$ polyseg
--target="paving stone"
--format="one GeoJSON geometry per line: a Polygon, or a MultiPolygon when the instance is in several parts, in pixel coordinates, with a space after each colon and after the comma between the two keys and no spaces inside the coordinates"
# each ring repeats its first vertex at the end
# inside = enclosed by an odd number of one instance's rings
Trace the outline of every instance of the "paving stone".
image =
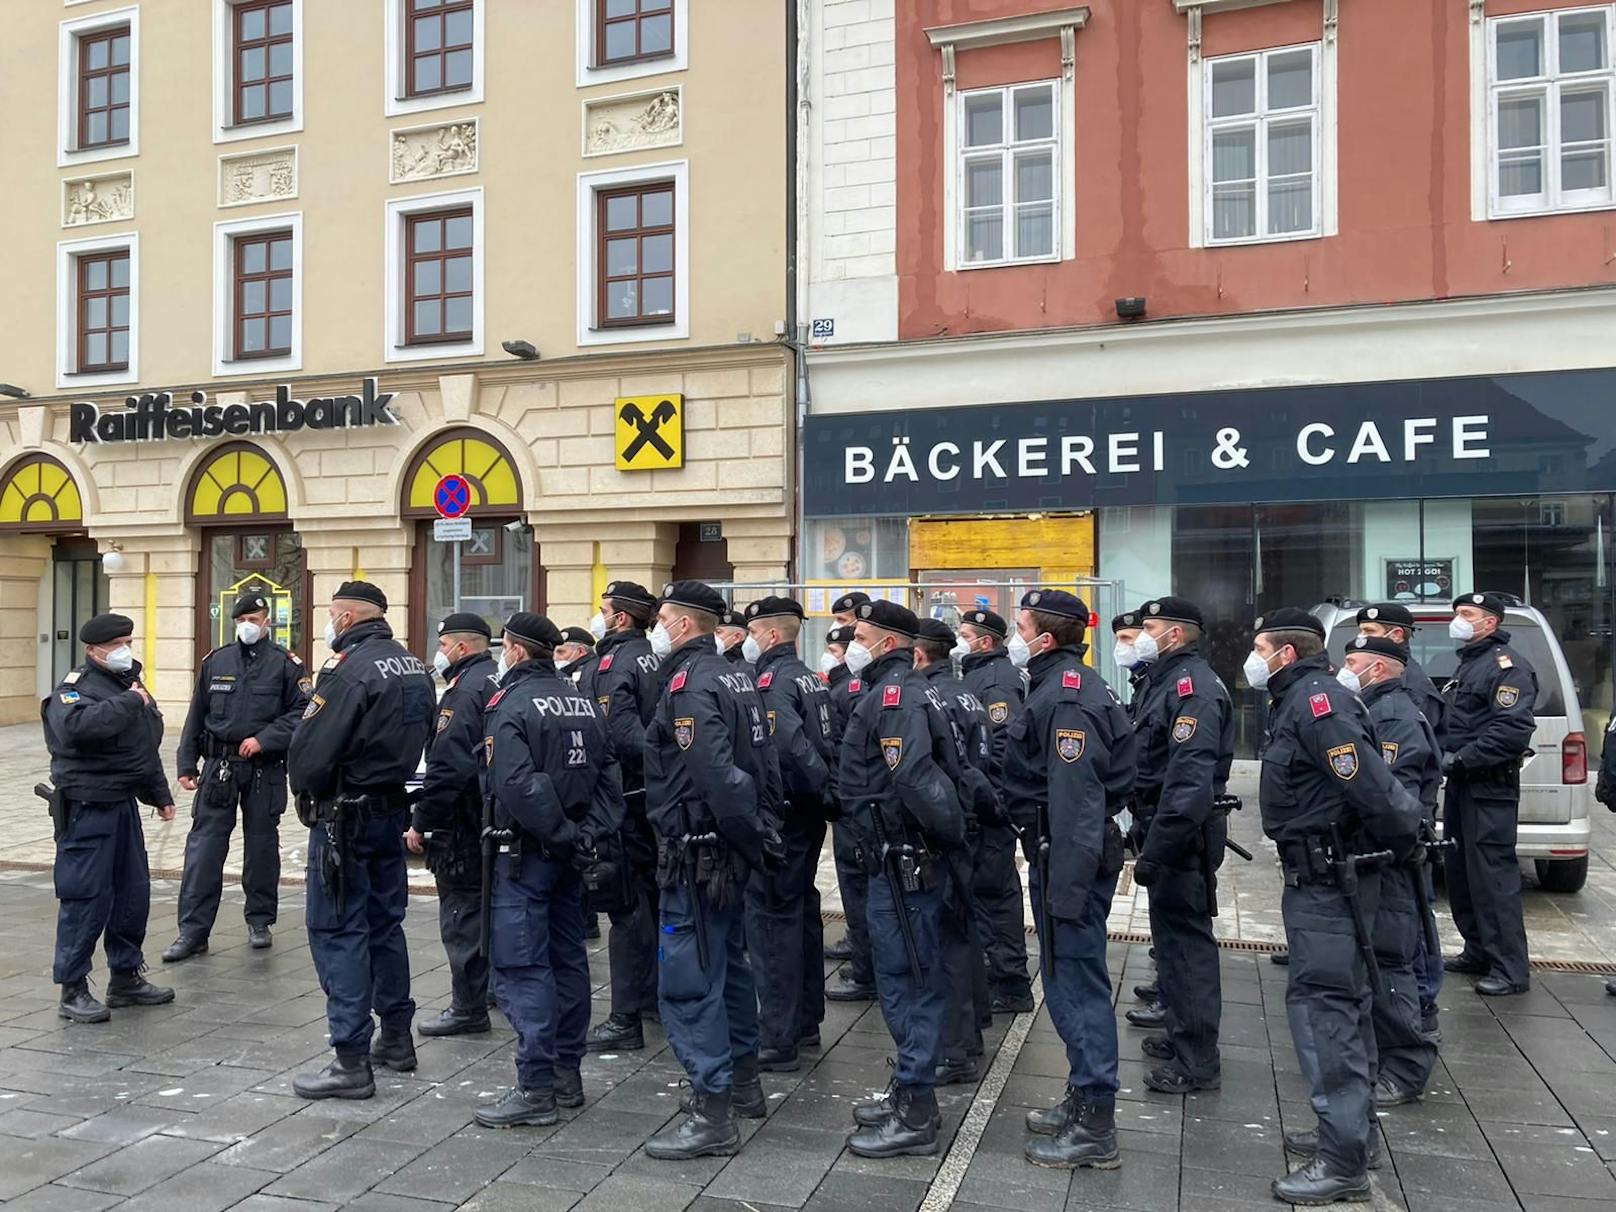
{"type": "Polygon", "coordinates": [[[528,1152],[529,1144],[520,1132],[511,1131],[492,1138],[458,1134],[447,1139],[413,1160],[396,1173],[376,1184],[378,1191],[457,1203],[471,1196],[508,1170],[528,1152]]]}
{"type": "Polygon", "coordinates": [[[274,1179],[274,1174],[238,1166],[223,1166],[210,1161],[189,1168],[148,1189],[120,1207],[123,1212],[174,1212],[178,1208],[188,1212],[220,1212],[234,1206],[274,1179]]]}
{"type": "Polygon", "coordinates": [[[869,1212],[873,1209],[880,1209],[884,1212],[915,1212],[928,1193],[930,1184],[920,1180],[874,1175],[852,1175],[832,1170],[824,1179],[804,1206],[804,1212],[869,1212]]]}
{"type": "Polygon", "coordinates": [[[520,1161],[501,1176],[501,1182],[569,1190],[585,1194],[603,1181],[611,1171],[610,1166],[534,1154],[520,1161]]]}
{"type": "Polygon", "coordinates": [[[696,1186],[633,1176],[611,1175],[575,1206],[581,1212],[622,1212],[626,1209],[637,1208],[655,1209],[659,1212],[681,1212],[693,1202],[700,1192],[696,1186]]]}
{"type": "Polygon", "coordinates": [[[299,1098],[263,1094],[246,1091],[217,1103],[194,1115],[186,1115],[173,1111],[173,1124],[163,1129],[165,1134],[232,1144],[245,1140],[275,1123],[306,1109],[310,1104],[299,1098]]]}
{"type": "Polygon", "coordinates": [[[83,1121],[74,1117],[23,1108],[0,1113],[0,1135],[28,1138],[37,1138],[60,1133],[77,1125],[83,1121]]]}
{"type": "Polygon", "coordinates": [[[529,1185],[495,1182],[460,1205],[460,1212],[567,1212],[583,1199],[583,1193],[550,1188],[537,1188],[529,1185]]]}
{"type": "Polygon", "coordinates": [[[6,1212],[100,1212],[124,1201],[122,1196],[85,1190],[53,1183],[37,1187],[5,1203],[6,1212]]]}
{"type": "Polygon", "coordinates": [[[1514,1144],[1490,1137],[1504,1174],[1517,1194],[1545,1195],[1587,1199],[1596,1198],[1616,1199],[1616,1180],[1590,1147],[1580,1143],[1569,1148],[1564,1144],[1514,1144]]]}
{"type": "Polygon", "coordinates": [[[279,1197],[259,1192],[233,1206],[233,1212],[337,1212],[339,1205],[331,1203],[279,1197]]]}
{"type": "Polygon", "coordinates": [[[761,1129],[704,1191],[715,1197],[800,1207],[810,1196],[845,1147],[846,1132],[824,1132],[772,1122],[761,1129]]]}
{"type": "Polygon", "coordinates": [[[243,1165],[249,1168],[286,1173],[333,1147],[353,1133],[356,1125],[306,1111],[277,1121],[226,1149],[216,1159],[225,1165],[243,1165]]]}
{"type": "Polygon", "coordinates": [[[265,1189],[265,1194],[300,1199],[321,1199],[346,1202],[365,1192],[404,1168],[423,1151],[417,1147],[355,1136],[339,1143],[276,1180],[265,1189]]]}
{"type": "Polygon", "coordinates": [[[586,1116],[567,1125],[535,1148],[535,1152],[548,1156],[614,1166],[641,1147],[644,1141],[661,1129],[671,1117],[622,1112],[599,1118],[586,1116]]]}
{"type": "Polygon", "coordinates": [[[191,1113],[175,1110],[167,1110],[127,1104],[75,1124],[59,1133],[63,1137],[79,1140],[96,1141],[120,1147],[132,1144],[153,1134],[183,1126],[184,1122],[192,1117],[191,1113]]]}
{"type": "Polygon", "coordinates": [[[1496,1162],[1417,1154],[1399,1154],[1394,1158],[1398,1180],[1404,1191],[1419,1191],[1472,1200],[1506,1202],[1512,1198],[1510,1184],[1496,1162]]]}
{"type": "Polygon", "coordinates": [[[63,1184],[129,1196],[139,1193],[188,1168],[217,1152],[220,1147],[217,1143],[148,1136],[64,1177],[63,1184]]]}

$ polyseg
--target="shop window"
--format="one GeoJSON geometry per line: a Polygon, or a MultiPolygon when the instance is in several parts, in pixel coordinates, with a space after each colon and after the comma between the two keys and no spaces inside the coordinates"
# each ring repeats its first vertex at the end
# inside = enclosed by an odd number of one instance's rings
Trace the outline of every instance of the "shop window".
{"type": "Polygon", "coordinates": [[[270,635],[279,644],[306,657],[308,650],[307,606],[309,589],[305,555],[300,538],[288,525],[259,531],[210,530],[204,537],[202,576],[198,579],[207,594],[202,605],[207,620],[198,630],[205,643],[203,651],[230,643],[234,637],[235,623],[230,614],[235,600],[244,593],[259,593],[270,602],[270,635]]]}
{"type": "Polygon", "coordinates": [[[121,25],[87,34],[77,40],[78,62],[78,148],[86,150],[126,144],[130,141],[132,40],[129,26],[121,25]]]}
{"type": "Polygon", "coordinates": [[[192,523],[226,522],[258,518],[284,518],[287,513],[287,496],[284,480],[273,462],[257,448],[243,444],[231,444],[214,453],[194,476],[187,504],[187,520],[192,523]]]}
{"type": "Polygon", "coordinates": [[[388,361],[480,354],[483,326],[482,274],[483,266],[481,190],[472,190],[402,199],[388,203],[388,361]]]}
{"type": "Polygon", "coordinates": [[[597,193],[597,280],[599,287],[596,315],[601,326],[669,324],[675,321],[675,196],[672,182],[662,181],[597,193]]]}
{"type": "Polygon", "coordinates": [[[302,124],[303,0],[214,0],[214,142],[224,142],[298,131],[302,124]]]}
{"type": "Polygon", "coordinates": [[[1206,242],[1210,244],[1301,238],[1321,234],[1320,94],[1317,46],[1304,46],[1208,60],[1204,73],[1204,128],[1206,242]]]}
{"type": "Polygon", "coordinates": [[[858,582],[881,579],[903,584],[909,580],[908,518],[809,518],[806,523],[806,562],[809,580],[813,582],[858,582]]]}
{"type": "Polygon", "coordinates": [[[53,531],[78,529],[83,523],[83,506],[79,491],[71,475],[58,461],[43,453],[26,456],[12,465],[0,481],[0,531],[53,531]]]}
{"type": "Polygon", "coordinates": [[[959,267],[968,268],[1058,259],[1061,253],[1058,222],[1063,174],[1060,140],[1061,91],[1056,80],[1003,88],[983,89],[957,94],[959,267]]]}

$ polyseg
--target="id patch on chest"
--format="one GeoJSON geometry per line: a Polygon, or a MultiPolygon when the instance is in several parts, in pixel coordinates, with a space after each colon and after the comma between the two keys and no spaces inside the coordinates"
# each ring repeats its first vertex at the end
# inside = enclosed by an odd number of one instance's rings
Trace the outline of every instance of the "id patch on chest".
{"type": "Polygon", "coordinates": [[[1171,734],[1173,741],[1182,744],[1192,738],[1198,726],[1198,721],[1196,717],[1180,716],[1174,723],[1171,734]]]}
{"type": "Polygon", "coordinates": [[[1519,702],[1520,692],[1517,687],[1505,685],[1499,687],[1495,694],[1495,700],[1498,706],[1505,709],[1512,708],[1519,702]]]}
{"type": "Polygon", "coordinates": [[[1056,751],[1060,758],[1066,763],[1075,763],[1080,759],[1086,749],[1086,734],[1083,730],[1067,729],[1058,729],[1056,733],[1056,751]]]}
{"type": "Polygon", "coordinates": [[[890,770],[895,770],[901,762],[903,750],[903,738],[881,738],[881,748],[883,757],[890,770]]]}
{"type": "Polygon", "coordinates": [[[1327,759],[1334,774],[1343,781],[1351,781],[1359,771],[1359,760],[1354,743],[1344,745],[1331,748],[1327,751],[1327,759]]]}
{"type": "Polygon", "coordinates": [[[693,717],[680,717],[673,720],[673,732],[675,741],[681,752],[689,749],[693,743],[695,732],[693,717]]]}
{"type": "Polygon", "coordinates": [[[987,712],[991,722],[997,725],[1002,724],[1008,719],[1008,702],[996,702],[988,705],[987,712]]]}

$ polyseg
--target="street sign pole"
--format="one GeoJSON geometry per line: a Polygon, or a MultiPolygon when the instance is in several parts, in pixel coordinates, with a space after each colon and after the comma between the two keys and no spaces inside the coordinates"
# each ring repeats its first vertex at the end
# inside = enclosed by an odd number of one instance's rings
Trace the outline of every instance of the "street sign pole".
{"type": "Polygon", "coordinates": [[[452,544],[452,590],[453,612],[458,613],[461,609],[461,543],[457,541],[452,544]]]}
{"type": "Polygon", "coordinates": [[[457,613],[461,610],[461,543],[471,536],[471,520],[468,514],[471,502],[471,485],[464,476],[452,474],[441,477],[434,491],[434,505],[440,519],[434,526],[435,540],[452,542],[452,610],[457,613]]]}

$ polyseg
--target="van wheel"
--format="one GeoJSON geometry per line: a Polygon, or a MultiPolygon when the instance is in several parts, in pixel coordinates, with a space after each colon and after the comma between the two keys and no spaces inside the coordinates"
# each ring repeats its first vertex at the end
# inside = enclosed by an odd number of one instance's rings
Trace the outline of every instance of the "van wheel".
{"type": "Polygon", "coordinates": [[[1534,860],[1538,883],[1543,890],[1554,893],[1576,893],[1582,889],[1586,881],[1588,869],[1588,856],[1575,859],[1554,861],[1541,859],[1534,860]]]}

